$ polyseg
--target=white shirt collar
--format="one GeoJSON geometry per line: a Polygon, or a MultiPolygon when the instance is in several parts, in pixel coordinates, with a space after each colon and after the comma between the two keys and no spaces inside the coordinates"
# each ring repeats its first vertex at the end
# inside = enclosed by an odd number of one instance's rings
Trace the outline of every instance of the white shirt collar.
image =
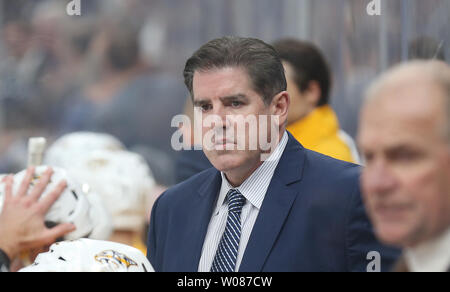
{"type": "Polygon", "coordinates": [[[264,162],[238,187],[232,187],[223,172],[221,172],[222,182],[216,207],[214,214],[216,214],[221,206],[226,203],[226,195],[230,189],[236,189],[255,207],[259,210],[260,209],[269,185],[273,176],[275,170],[288,142],[288,134],[285,132],[280,142],[276,148],[264,162]]]}
{"type": "Polygon", "coordinates": [[[450,267],[450,227],[445,232],[435,239],[424,243],[418,246],[413,248],[409,248],[405,250],[405,259],[409,269],[413,272],[446,272],[450,267]]]}

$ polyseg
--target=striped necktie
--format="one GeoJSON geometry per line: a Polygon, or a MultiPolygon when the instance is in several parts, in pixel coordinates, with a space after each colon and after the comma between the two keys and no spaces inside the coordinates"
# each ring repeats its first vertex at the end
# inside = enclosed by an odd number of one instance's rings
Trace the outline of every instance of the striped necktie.
{"type": "Polygon", "coordinates": [[[218,247],[211,269],[211,272],[234,272],[238,253],[241,231],[241,222],[240,217],[243,206],[246,200],[244,196],[236,189],[232,189],[227,193],[228,209],[228,214],[226,226],[218,247]]]}

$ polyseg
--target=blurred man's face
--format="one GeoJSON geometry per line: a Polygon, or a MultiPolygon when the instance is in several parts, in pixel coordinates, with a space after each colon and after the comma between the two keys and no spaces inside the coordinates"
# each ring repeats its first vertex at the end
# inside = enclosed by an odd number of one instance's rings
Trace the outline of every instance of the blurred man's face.
{"type": "Polygon", "coordinates": [[[366,105],[362,112],[359,137],[359,145],[367,163],[362,176],[362,185],[366,206],[379,238],[386,243],[402,247],[410,247],[436,236],[450,226],[450,146],[443,133],[447,122],[445,110],[446,108],[442,91],[437,87],[424,81],[412,82],[406,86],[391,86],[380,91],[377,96],[366,105]]]}
{"type": "MultiPolygon", "coordinates": [[[[261,163],[261,150],[258,143],[256,148],[249,145],[249,139],[257,138],[260,126],[259,116],[269,116],[276,113],[276,106],[265,104],[261,96],[253,90],[249,76],[244,69],[231,67],[195,72],[193,80],[194,109],[202,113],[202,123],[203,151],[215,168],[226,173],[228,178],[228,173],[239,173],[239,176],[245,176],[252,173],[261,163]],[[243,125],[243,120],[257,122],[245,126],[243,132],[237,128],[243,125]]],[[[261,127],[261,131],[265,132],[267,137],[271,137],[270,120],[267,127],[261,127]]]]}
{"type": "Polygon", "coordinates": [[[21,59],[29,48],[29,33],[22,27],[18,24],[14,23],[10,23],[5,25],[3,29],[3,39],[6,47],[11,55],[18,59],[21,59]]]}

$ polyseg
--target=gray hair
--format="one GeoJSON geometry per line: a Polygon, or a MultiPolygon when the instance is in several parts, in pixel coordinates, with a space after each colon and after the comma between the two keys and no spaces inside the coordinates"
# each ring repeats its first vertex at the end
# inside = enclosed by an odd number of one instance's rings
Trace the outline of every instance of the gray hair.
{"type": "Polygon", "coordinates": [[[416,60],[410,62],[404,63],[396,66],[384,73],[372,83],[366,92],[365,99],[366,97],[366,102],[374,98],[378,95],[379,91],[389,84],[394,84],[400,80],[404,80],[405,75],[410,76],[413,74],[419,74],[420,78],[428,80],[437,86],[442,90],[445,99],[446,113],[445,112],[446,122],[444,134],[450,144],[450,66],[446,63],[442,61],[432,60],[416,60]]]}
{"type": "Polygon", "coordinates": [[[270,104],[274,96],[280,92],[286,90],[287,84],[284,72],[284,68],[278,54],[272,46],[258,39],[237,37],[233,36],[227,36],[221,38],[212,40],[205,44],[188,59],[183,73],[186,85],[193,99],[193,76],[196,71],[205,71],[213,69],[219,69],[227,67],[240,67],[245,69],[249,76],[255,91],[260,94],[266,104],[270,104]]]}

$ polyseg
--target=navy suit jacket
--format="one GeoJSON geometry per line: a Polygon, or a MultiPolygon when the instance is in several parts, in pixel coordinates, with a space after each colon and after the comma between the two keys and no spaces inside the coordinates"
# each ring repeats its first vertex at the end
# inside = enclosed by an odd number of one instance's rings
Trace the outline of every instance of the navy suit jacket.
{"type": "MultiPolygon", "coordinates": [[[[388,271],[399,256],[399,251],[382,245],[376,239],[362,203],[359,186],[360,166],[334,159],[306,149],[289,134],[289,140],[271,181],[247,245],[239,271],[244,272],[299,271],[365,271],[372,258],[367,259],[368,252],[377,251],[381,256],[381,271],[388,271]]],[[[153,207],[150,224],[147,256],[156,271],[194,272],[198,270],[204,240],[221,185],[221,176],[218,170],[210,168],[171,188],[159,197],[153,207]]]]}

